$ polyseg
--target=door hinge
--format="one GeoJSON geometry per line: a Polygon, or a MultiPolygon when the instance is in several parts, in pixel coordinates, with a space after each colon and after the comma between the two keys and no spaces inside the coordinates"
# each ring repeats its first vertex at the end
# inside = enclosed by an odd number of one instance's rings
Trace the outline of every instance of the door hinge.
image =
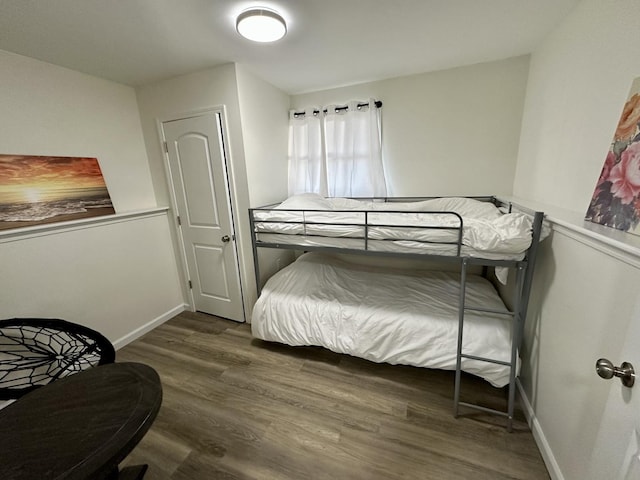
{"type": "Polygon", "coordinates": [[[190,281],[189,279],[188,284],[190,289],[191,289],[193,288],[192,283],[191,279],[190,281]]]}
{"type": "Polygon", "coordinates": [[[175,217],[177,218],[177,222],[180,227],[181,225],[181,220],[180,216],[175,217]]]}
{"type": "Polygon", "coordinates": [[[166,141],[164,141],[163,144],[165,152],[168,153],[168,145],[166,141]]]}

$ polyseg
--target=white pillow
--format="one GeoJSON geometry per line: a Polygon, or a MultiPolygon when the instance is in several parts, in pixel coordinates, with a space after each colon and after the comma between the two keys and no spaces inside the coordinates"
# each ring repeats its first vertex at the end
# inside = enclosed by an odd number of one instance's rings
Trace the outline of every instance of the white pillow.
{"type": "Polygon", "coordinates": [[[433,199],[422,202],[416,202],[420,204],[415,206],[421,211],[450,211],[455,212],[464,217],[491,220],[499,218],[503,215],[498,208],[491,202],[486,202],[468,198],[456,197],[450,197],[448,198],[441,198],[433,199]]]}
{"type": "Polygon", "coordinates": [[[326,199],[331,205],[333,210],[371,210],[372,202],[367,200],[359,200],[347,198],[337,197],[326,199]]]}
{"type": "Polygon", "coordinates": [[[457,197],[450,197],[448,198],[436,198],[427,200],[411,202],[392,202],[374,203],[372,210],[385,211],[397,211],[418,212],[431,211],[438,212],[445,211],[458,213],[460,216],[470,218],[479,218],[489,220],[493,220],[501,217],[502,215],[498,208],[492,203],[467,198],[457,197]]]}
{"type": "Polygon", "coordinates": [[[332,209],[330,201],[319,195],[314,193],[304,193],[289,197],[278,206],[276,207],[277,209],[304,210],[328,210],[332,209]]]}

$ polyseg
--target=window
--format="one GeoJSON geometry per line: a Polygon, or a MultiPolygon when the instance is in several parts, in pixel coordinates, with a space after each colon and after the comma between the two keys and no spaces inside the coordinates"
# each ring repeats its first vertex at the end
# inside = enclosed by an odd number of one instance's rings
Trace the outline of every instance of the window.
{"type": "Polygon", "coordinates": [[[367,197],[386,196],[387,192],[382,159],[380,124],[380,103],[372,99],[368,103],[354,101],[344,106],[331,105],[323,109],[310,109],[304,112],[291,112],[289,136],[289,194],[312,192],[331,197],[367,197]]]}
{"type": "Polygon", "coordinates": [[[288,156],[288,187],[289,195],[311,192],[327,196],[326,179],[326,171],[323,152],[321,112],[317,109],[310,109],[304,112],[290,112],[288,156]]]}

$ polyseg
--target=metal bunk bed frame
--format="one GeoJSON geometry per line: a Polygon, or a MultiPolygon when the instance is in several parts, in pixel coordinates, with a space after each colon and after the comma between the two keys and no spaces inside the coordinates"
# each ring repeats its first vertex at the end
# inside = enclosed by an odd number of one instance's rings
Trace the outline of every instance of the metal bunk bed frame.
{"type": "MultiPolygon", "coordinates": [[[[348,211],[352,213],[363,213],[365,223],[359,224],[340,222],[340,225],[364,226],[363,249],[328,246],[316,246],[259,241],[257,235],[256,223],[280,223],[303,224],[306,232],[306,225],[323,224],[328,222],[316,222],[304,220],[304,213],[321,212],[325,211],[309,209],[301,210],[282,210],[290,212],[303,212],[303,221],[264,220],[256,219],[255,212],[272,211],[279,203],[249,209],[249,214],[256,283],[258,297],[261,292],[260,272],[258,258],[258,248],[267,248],[312,251],[323,251],[362,255],[424,259],[434,260],[440,262],[452,262],[460,264],[460,288],[458,309],[459,319],[454,394],[454,404],[453,413],[456,418],[460,415],[460,406],[488,413],[506,417],[508,431],[512,433],[515,407],[516,377],[518,354],[521,345],[533,278],[534,269],[538,252],[544,214],[510,202],[501,200],[494,196],[475,196],[470,198],[481,201],[490,202],[510,214],[514,208],[532,217],[532,242],[523,260],[494,260],[477,257],[461,255],[463,224],[462,216],[454,212],[420,212],[427,214],[450,214],[459,218],[459,227],[419,227],[427,229],[435,228],[457,230],[457,242],[434,242],[457,245],[457,255],[441,255],[430,253],[413,253],[370,250],[368,244],[368,211],[348,211]],[[512,327],[511,357],[509,362],[466,354],[463,350],[464,318],[467,311],[487,312],[511,317],[512,327]],[[510,373],[508,388],[507,411],[499,410],[461,401],[462,358],[498,364],[509,367],[510,373]],[[515,286],[513,293],[513,305],[511,310],[494,310],[475,305],[466,305],[466,283],[470,268],[474,266],[482,266],[483,276],[487,276],[488,267],[500,267],[515,268],[516,272],[515,286]]],[[[359,199],[385,202],[411,202],[443,197],[383,197],[385,198],[359,199]]],[[[408,213],[405,211],[385,211],[385,213],[408,213]]],[[[389,226],[376,223],[376,227],[389,226]]]]}

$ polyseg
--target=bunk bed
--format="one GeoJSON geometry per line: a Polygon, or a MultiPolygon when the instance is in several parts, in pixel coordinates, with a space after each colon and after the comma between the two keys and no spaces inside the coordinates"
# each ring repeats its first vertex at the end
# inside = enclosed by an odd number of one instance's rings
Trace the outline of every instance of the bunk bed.
{"type": "Polygon", "coordinates": [[[519,371],[519,352],[539,241],[544,237],[543,214],[493,197],[388,198],[366,199],[324,198],[314,194],[292,196],[280,203],[249,210],[255,271],[259,297],[252,314],[252,333],[256,338],[293,345],[315,345],[378,362],[455,370],[454,414],[457,418],[461,406],[505,416],[508,430],[512,429],[515,398],[515,380],[519,371]],[[503,411],[461,401],[461,371],[482,377],[496,387],[508,387],[507,410],[503,411]],[[281,248],[307,252],[260,286],[258,248],[281,248]],[[343,254],[421,259],[449,265],[443,270],[413,270],[345,260],[343,254]],[[509,271],[515,271],[510,301],[504,302],[489,277],[506,284],[509,271]]]}

